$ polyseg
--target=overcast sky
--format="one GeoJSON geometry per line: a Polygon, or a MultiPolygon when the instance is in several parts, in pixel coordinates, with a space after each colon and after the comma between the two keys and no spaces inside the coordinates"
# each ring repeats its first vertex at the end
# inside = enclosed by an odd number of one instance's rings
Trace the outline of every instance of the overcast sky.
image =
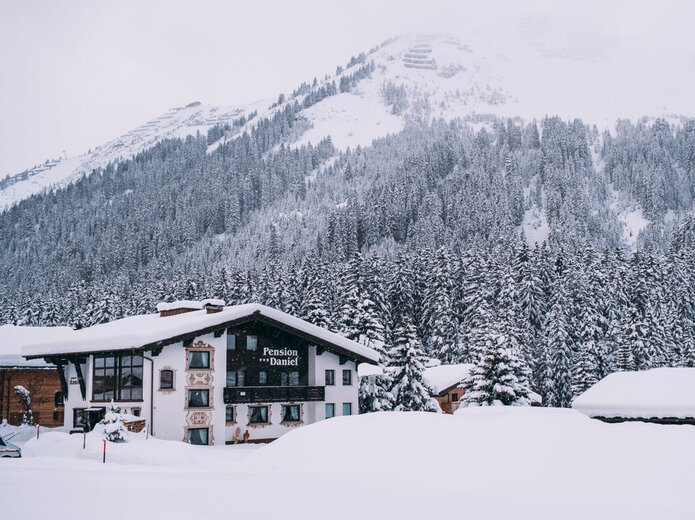
{"type": "Polygon", "coordinates": [[[213,104],[239,104],[288,92],[305,80],[331,72],[350,57],[394,35],[416,32],[483,33],[502,41],[508,28],[500,19],[524,19],[526,35],[542,51],[566,36],[561,27],[548,31],[555,19],[581,23],[608,49],[613,42],[638,41],[647,42],[640,52],[659,55],[664,49],[681,49],[683,66],[695,71],[692,29],[695,2],[672,2],[666,10],[661,2],[567,3],[545,0],[518,6],[519,2],[502,3],[431,0],[366,1],[356,0],[338,2],[297,0],[237,2],[117,1],[0,0],[0,177],[66,153],[70,157],[124,133],[173,107],[197,100],[213,104]]]}

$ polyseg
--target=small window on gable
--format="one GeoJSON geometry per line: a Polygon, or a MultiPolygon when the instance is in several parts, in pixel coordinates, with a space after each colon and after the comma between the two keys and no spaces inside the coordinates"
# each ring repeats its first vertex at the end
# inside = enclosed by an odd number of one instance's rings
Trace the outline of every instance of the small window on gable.
{"type": "Polygon", "coordinates": [[[65,406],[64,405],[64,399],[63,392],[61,391],[56,391],[54,395],[54,403],[55,407],[65,406]]]}
{"type": "Polygon", "coordinates": [[[342,384],[346,386],[352,385],[352,371],[348,369],[349,370],[343,370],[342,373],[342,384]]]}
{"type": "Polygon", "coordinates": [[[174,380],[173,375],[173,370],[165,369],[160,371],[160,385],[159,390],[169,390],[174,388],[173,384],[174,380]]]}
{"type": "Polygon", "coordinates": [[[452,402],[458,402],[459,398],[458,393],[454,393],[456,392],[452,393],[452,402]]]}
{"type": "Polygon", "coordinates": [[[247,339],[247,350],[250,350],[255,351],[257,348],[257,341],[258,339],[256,335],[248,335],[246,339],[247,339]]]}
{"type": "Polygon", "coordinates": [[[236,348],[236,336],[232,330],[228,328],[227,332],[226,341],[226,348],[229,350],[235,350],[236,348]]]}
{"type": "Polygon", "coordinates": [[[327,386],[331,386],[335,385],[335,370],[330,369],[326,369],[328,370],[325,370],[325,385],[327,386]]]}

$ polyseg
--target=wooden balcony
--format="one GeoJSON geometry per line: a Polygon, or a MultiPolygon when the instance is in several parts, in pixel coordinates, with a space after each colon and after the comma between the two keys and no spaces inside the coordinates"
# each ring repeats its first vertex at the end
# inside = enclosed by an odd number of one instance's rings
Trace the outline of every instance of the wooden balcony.
{"type": "Polygon", "coordinates": [[[263,403],[282,402],[325,401],[325,388],[322,386],[261,386],[259,387],[225,387],[224,392],[224,404],[231,404],[263,403]]]}

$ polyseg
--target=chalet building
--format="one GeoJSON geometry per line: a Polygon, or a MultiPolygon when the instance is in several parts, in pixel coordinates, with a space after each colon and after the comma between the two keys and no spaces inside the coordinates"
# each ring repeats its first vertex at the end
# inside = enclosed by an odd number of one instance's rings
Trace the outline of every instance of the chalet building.
{"type": "Polygon", "coordinates": [[[695,368],[677,367],[679,368],[664,367],[641,371],[632,371],[618,372],[608,375],[576,398],[572,404],[572,408],[594,418],[607,422],[641,421],[662,424],[695,424],[695,368]]]}
{"type": "Polygon", "coordinates": [[[22,400],[14,389],[19,386],[24,387],[30,393],[32,418],[33,423],[48,427],[62,426],[64,422],[64,397],[57,368],[41,359],[27,360],[21,356],[21,345],[27,342],[45,336],[47,330],[57,330],[59,334],[71,329],[63,327],[49,329],[45,327],[19,327],[11,325],[0,326],[0,421],[5,420],[12,425],[22,424],[25,419],[26,409],[22,400]]]}
{"type": "Polygon", "coordinates": [[[451,365],[439,365],[427,368],[423,373],[423,380],[429,385],[432,390],[432,395],[437,401],[442,411],[448,414],[452,414],[457,410],[460,405],[460,400],[466,390],[463,382],[468,378],[470,371],[474,365],[470,364],[453,364],[451,365]]]}
{"type": "Polygon", "coordinates": [[[56,366],[65,398],[65,425],[72,431],[90,430],[103,416],[107,405],[112,399],[126,413],[145,418],[152,434],[162,439],[181,440],[195,444],[221,444],[241,441],[262,442],[274,439],[296,427],[336,416],[358,413],[357,363],[378,361],[378,354],[373,350],[329,331],[277,310],[258,304],[225,307],[219,299],[199,302],[177,302],[158,305],[159,314],[134,316],[74,331],[55,340],[49,336],[24,347],[23,354],[28,360],[42,359],[56,366]]]}

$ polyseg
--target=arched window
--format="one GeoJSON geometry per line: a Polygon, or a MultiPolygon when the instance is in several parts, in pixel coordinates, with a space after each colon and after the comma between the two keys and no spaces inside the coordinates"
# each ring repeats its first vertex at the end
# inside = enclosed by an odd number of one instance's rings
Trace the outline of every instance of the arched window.
{"type": "Polygon", "coordinates": [[[54,394],[54,401],[55,407],[65,406],[64,405],[64,396],[62,391],[56,391],[54,394]]]}
{"type": "Polygon", "coordinates": [[[159,390],[170,390],[174,388],[173,383],[174,380],[173,375],[173,370],[166,369],[160,371],[160,385],[159,390]]]}

